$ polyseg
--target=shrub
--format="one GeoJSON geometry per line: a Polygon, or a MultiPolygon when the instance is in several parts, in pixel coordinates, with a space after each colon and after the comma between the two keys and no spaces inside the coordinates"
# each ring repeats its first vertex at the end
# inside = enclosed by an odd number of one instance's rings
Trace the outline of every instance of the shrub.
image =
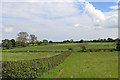
{"type": "Polygon", "coordinates": [[[82,52],[87,52],[87,50],[85,46],[80,47],[82,48],[82,52]]]}
{"type": "Polygon", "coordinates": [[[73,48],[68,48],[68,50],[73,51],[73,48]]]}

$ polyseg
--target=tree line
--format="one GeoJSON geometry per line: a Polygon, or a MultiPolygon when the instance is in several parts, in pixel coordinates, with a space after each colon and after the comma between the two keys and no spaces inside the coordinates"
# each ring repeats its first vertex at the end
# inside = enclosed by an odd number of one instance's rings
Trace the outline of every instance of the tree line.
{"type": "Polygon", "coordinates": [[[39,44],[44,43],[46,46],[48,42],[48,40],[38,41],[36,36],[34,34],[30,34],[30,35],[26,32],[19,32],[17,35],[16,41],[15,39],[10,39],[12,40],[6,39],[2,40],[1,48],[2,47],[4,49],[10,49],[16,47],[25,47],[29,45],[41,45],[39,44]]]}
{"type": "MultiPolygon", "coordinates": [[[[117,42],[117,46],[118,45],[120,45],[120,39],[119,38],[115,39],[110,38],[104,39],[100,39],[100,38],[96,40],[83,40],[83,39],[79,41],[75,41],[71,39],[72,40],[65,40],[61,42],[56,42],[45,40],[41,41],[37,40],[37,38],[34,34],[30,34],[30,35],[26,32],[19,32],[17,35],[16,41],[15,39],[10,39],[12,40],[6,39],[2,40],[2,44],[1,45],[3,49],[10,49],[16,47],[25,47],[29,45],[35,46],[43,44],[46,45],[49,43],[77,43],[92,42],[117,42]]],[[[119,46],[116,47],[120,49],[119,46]]]]}

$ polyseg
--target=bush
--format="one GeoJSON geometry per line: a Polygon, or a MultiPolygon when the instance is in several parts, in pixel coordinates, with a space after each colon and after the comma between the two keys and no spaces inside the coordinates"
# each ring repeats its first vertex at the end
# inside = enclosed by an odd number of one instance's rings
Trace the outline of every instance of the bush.
{"type": "Polygon", "coordinates": [[[82,52],[87,52],[87,50],[85,46],[80,47],[82,48],[82,52]]]}
{"type": "Polygon", "coordinates": [[[68,48],[68,50],[73,51],[73,48],[68,48]]]}

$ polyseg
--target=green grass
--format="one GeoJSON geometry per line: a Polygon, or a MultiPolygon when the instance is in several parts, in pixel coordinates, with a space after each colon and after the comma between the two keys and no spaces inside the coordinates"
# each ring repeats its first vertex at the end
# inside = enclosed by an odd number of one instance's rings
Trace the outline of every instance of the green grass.
{"type": "Polygon", "coordinates": [[[6,53],[2,53],[2,61],[13,61],[26,60],[36,59],[45,58],[57,55],[57,54],[61,54],[59,53],[44,53],[46,52],[42,53],[43,52],[33,53],[27,52],[26,54],[25,52],[19,53],[10,53],[4,52],[6,53]]]}
{"type": "MultiPolygon", "coordinates": [[[[118,76],[118,52],[79,52],[77,51],[81,50],[81,46],[85,44],[86,43],[66,43],[64,44],[56,44],[40,46],[33,46],[18,48],[11,49],[5,50],[3,51],[34,51],[32,50],[39,51],[67,51],[69,47],[70,48],[73,48],[73,52],[70,56],[66,58],[64,62],[53,69],[43,74],[40,78],[56,78],[57,74],[61,71],[60,70],[64,69],[62,73],[63,74],[60,74],[58,78],[72,78],[70,77],[77,78],[117,78],[118,76]]],[[[19,52],[15,53],[5,52],[2,55],[2,60],[5,61],[11,61],[28,60],[35,59],[44,58],[56,55],[61,53],[46,53],[37,52],[33,53],[27,52],[19,52]]],[[[116,43],[114,42],[99,42],[94,43],[89,43],[85,45],[87,45],[87,49],[116,49],[116,43]]]]}
{"type": "MultiPolygon", "coordinates": [[[[81,46],[85,44],[86,43],[67,43],[63,44],[55,44],[51,45],[39,46],[31,46],[27,47],[17,48],[5,50],[2,51],[23,51],[30,50],[43,51],[67,51],[69,47],[70,48],[73,48],[75,52],[76,51],[81,50],[81,46]]],[[[103,43],[88,43],[87,45],[87,49],[115,49],[116,47],[116,46],[115,42],[111,43],[113,42],[108,43],[110,42],[104,42],[106,43],[101,42],[103,43]]]]}
{"type": "Polygon", "coordinates": [[[53,69],[41,76],[41,78],[56,78],[56,77],[60,70],[64,69],[62,73],[58,78],[72,78],[70,77],[77,78],[117,78],[118,76],[118,53],[116,52],[92,52],[94,53],[89,52],[83,53],[79,52],[81,53],[75,52],[77,53],[72,53],[64,62],[55,68],[53,69]]]}

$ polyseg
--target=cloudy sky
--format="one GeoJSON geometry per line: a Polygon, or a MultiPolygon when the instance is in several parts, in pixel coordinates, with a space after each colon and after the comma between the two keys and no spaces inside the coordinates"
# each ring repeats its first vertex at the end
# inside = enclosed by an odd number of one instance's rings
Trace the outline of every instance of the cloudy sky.
{"type": "Polygon", "coordinates": [[[59,2],[55,1],[47,2],[27,2],[2,2],[2,9],[0,19],[2,19],[2,22],[0,22],[0,27],[2,30],[2,39],[8,38],[9,39],[13,38],[15,39],[16,38],[18,33],[22,31],[27,32],[30,34],[35,34],[38,38],[40,40],[46,39],[49,40],[57,41],[61,41],[69,39],[77,40],[84,39],[88,40],[89,39],[107,38],[109,37],[113,38],[117,38],[118,36],[118,5],[117,1],[113,2],[95,2],[83,1],[85,2],[75,1],[73,0],[69,2],[59,2]]]}

